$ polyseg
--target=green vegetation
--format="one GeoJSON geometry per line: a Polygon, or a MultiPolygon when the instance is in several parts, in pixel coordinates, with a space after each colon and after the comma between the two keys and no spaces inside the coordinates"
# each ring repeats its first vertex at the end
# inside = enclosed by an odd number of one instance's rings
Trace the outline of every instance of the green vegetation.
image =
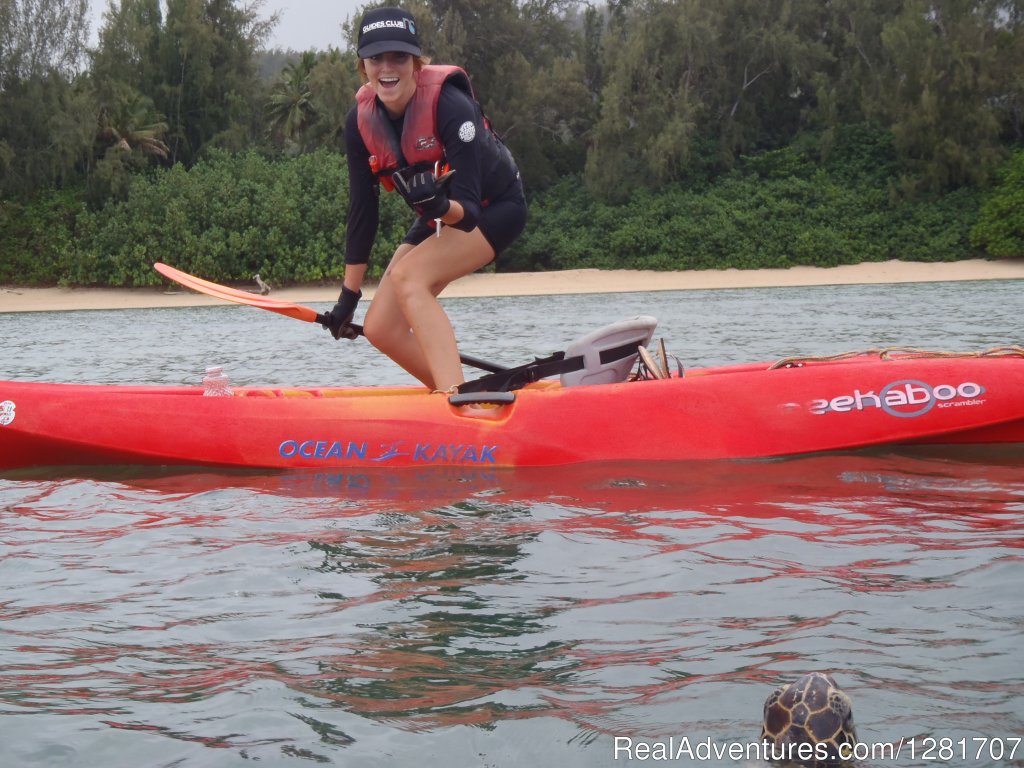
{"type": "Polygon", "coordinates": [[[829,160],[795,146],[742,158],[731,171],[700,187],[674,182],[653,190],[639,189],[627,203],[610,204],[593,197],[577,179],[564,182],[537,199],[531,208],[532,223],[512,257],[524,268],[560,269],[589,267],[642,269],[781,268],[799,265],[827,266],[894,259],[949,262],[972,254],[970,236],[978,215],[981,192],[965,187],[944,194],[903,200],[887,191],[885,169],[893,157],[884,131],[853,125],[841,132],[829,160]]]}
{"type": "MultiPolygon", "coordinates": [[[[526,233],[497,266],[503,270],[593,267],[661,269],[830,265],[897,258],[932,261],[1024,255],[1024,7],[1016,0],[613,0],[601,7],[565,0],[411,0],[426,48],[437,62],[457,62],[468,69],[488,114],[516,155],[530,195],[531,217],[526,233]]],[[[158,285],[152,262],[160,260],[215,280],[249,280],[255,271],[278,284],[339,279],[342,270],[347,194],[343,126],[357,86],[352,19],[336,49],[295,53],[262,50],[273,24],[240,0],[111,0],[95,48],[86,52],[85,4],[78,0],[0,0],[0,282],[9,284],[158,285]]],[[[393,195],[385,195],[373,269],[378,274],[412,218],[393,195]]]]}
{"type": "Polygon", "coordinates": [[[1017,151],[1000,173],[1000,181],[981,209],[980,218],[972,233],[972,240],[976,246],[997,257],[1012,257],[1024,254],[1024,151],[1017,151]]]}

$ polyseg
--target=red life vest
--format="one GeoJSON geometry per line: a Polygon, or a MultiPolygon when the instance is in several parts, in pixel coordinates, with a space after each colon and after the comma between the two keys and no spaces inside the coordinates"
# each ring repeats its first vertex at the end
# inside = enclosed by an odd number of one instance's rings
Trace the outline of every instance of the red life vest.
{"type": "Polygon", "coordinates": [[[401,138],[397,137],[387,112],[377,100],[374,90],[367,84],[360,88],[356,96],[359,133],[370,154],[370,167],[386,190],[392,191],[391,173],[407,166],[432,166],[443,157],[444,153],[437,124],[437,106],[443,83],[450,81],[462,89],[475,101],[475,96],[467,73],[459,67],[443,65],[426,65],[417,73],[417,89],[406,109],[401,138]]]}

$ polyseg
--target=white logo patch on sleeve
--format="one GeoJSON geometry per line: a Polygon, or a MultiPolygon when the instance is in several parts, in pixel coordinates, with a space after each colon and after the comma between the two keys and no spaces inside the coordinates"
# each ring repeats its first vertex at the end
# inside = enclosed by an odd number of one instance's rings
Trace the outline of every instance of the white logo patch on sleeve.
{"type": "Polygon", "coordinates": [[[461,141],[465,143],[468,143],[473,141],[476,135],[476,129],[475,124],[471,121],[466,121],[460,126],[458,134],[461,141]]]}

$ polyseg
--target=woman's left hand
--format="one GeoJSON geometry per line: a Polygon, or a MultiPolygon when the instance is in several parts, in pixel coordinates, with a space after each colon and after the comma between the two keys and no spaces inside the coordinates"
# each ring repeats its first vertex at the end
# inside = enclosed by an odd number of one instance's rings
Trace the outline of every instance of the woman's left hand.
{"type": "Polygon", "coordinates": [[[436,178],[431,171],[410,172],[408,168],[394,172],[392,176],[396,189],[419,216],[428,219],[439,219],[447,213],[451,205],[447,192],[455,170],[451,170],[436,178]]]}

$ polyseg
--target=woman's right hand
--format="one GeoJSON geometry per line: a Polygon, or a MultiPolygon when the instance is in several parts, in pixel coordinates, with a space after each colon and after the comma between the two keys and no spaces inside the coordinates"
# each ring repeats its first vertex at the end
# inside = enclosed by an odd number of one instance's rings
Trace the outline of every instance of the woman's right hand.
{"type": "Polygon", "coordinates": [[[359,336],[350,325],[357,305],[362,295],[361,291],[353,291],[343,285],[339,299],[335,306],[328,312],[324,314],[325,322],[322,326],[331,333],[335,340],[343,338],[354,340],[359,336]]]}

